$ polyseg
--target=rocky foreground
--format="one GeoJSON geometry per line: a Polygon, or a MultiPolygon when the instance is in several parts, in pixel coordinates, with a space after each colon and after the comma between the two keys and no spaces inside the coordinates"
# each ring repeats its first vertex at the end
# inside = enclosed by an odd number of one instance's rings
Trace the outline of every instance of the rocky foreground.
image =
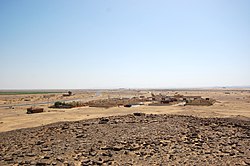
{"type": "Polygon", "coordinates": [[[250,122],[231,119],[226,119],[214,118],[204,119],[187,116],[165,115],[147,115],[140,113],[136,113],[132,115],[116,116],[107,118],[95,119],[73,122],[62,122],[34,128],[24,129],[0,133],[0,165],[99,165],[250,165],[250,122]]]}

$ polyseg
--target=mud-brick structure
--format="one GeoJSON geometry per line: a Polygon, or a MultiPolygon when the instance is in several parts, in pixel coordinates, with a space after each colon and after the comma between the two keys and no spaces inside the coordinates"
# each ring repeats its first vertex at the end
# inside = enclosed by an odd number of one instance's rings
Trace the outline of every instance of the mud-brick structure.
{"type": "Polygon", "coordinates": [[[39,108],[29,107],[31,108],[27,108],[27,114],[40,113],[44,111],[44,109],[43,108],[39,108]]]}

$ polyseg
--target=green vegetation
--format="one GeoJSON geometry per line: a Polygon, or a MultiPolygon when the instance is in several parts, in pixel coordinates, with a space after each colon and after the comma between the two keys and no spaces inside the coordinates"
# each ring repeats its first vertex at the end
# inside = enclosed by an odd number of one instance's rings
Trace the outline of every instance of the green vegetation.
{"type": "Polygon", "coordinates": [[[66,102],[68,103],[58,101],[56,102],[55,102],[53,106],[49,107],[52,108],[69,108],[80,107],[85,106],[85,104],[81,102],[76,101],[70,102],[66,102]]]}
{"type": "Polygon", "coordinates": [[[17,95],[32,94],[45,94],[60,93],[64,93],[62,92],[53,92],[39,91],[0,91],[0,95],[17,95]]]}
{"type": "Polygon", "coordinates": [[[71,104],[63,102],[58,101],[53,104],[55,105],[51,107],[53,108],[72,108],[73,106],[71,104]]]}

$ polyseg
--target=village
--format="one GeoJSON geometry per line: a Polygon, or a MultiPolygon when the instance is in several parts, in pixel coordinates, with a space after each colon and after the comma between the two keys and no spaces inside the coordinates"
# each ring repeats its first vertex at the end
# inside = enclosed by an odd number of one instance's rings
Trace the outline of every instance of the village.
{"type": "MultiPolygon", "coordinates": [[[[69,109],[79,107],[98,107],[102,108],[121,107],[137,107],[142,105],[149,106],[170,106],[168,105],[183,106],[189,105],[196,106],[210,106],[212,105],[217,101],[208,97],[204,98],[201,96],[185,96],[178,93],[174,94],[176,95],[170,96],[162,95],[161,93],[157,94],[156,94],[149,92],[147,93],[151,94],[147,96],[141,95],[137,97],[123,98],[125,97],[117,98],[109,98],[96,100],[92,100],[87,102],[75,101],[65,102],[57,101],[52,105],[48,107],[50,108],[69,109]]],[[[35,107],[30,107],[28,108],[27,109],[27,114],[37,113],[41,113],[45,110],[43,108],[35,107]]],[[[74,95],[71,91],[67,91],[69,92],[67,93],[62,94],[63,97],[66,97],[74,95]]]]}

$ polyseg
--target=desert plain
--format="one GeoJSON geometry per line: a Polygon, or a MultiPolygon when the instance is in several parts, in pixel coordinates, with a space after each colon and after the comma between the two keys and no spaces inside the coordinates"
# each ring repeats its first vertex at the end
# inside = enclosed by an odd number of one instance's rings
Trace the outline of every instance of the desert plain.
{"type": "Polygon", "coordinates": [[[56,91],[48,94],[4,94],[0,95],[0,144],[1,151],[0,156],[0,164],[3,165],[250,165],[250,89],[239,89],[215,88],[209,89],[133,90],[122,89],[116,90],[72,90],[73,95],[69,96],[63,96],[61,92],[56,91]],[[133,107],[125,107],[117,106],[109,108],[101,108],[85,106],[68,109],[56,108],[49,108],[55,101],[76,101],[85,102],[103,99],[141,97],[139,96],[149,97],[153,94],[172,96],[178,94],[186,96],[199,96],[216,100],[211,106],[199,106],[174,104],[159,106],[154,106],[146,104],[133,107]],[[36,107],[45,108],[43,113],[27,114],[27,108],[32,106],[36,107]]]}
{"type": "Polygon", "coordinates": [[[75,90],[74,95],[66,97],[62,97],[62,93],[40,94],[0,95],[0,132],[23,128],[35,127],[61,121],[71,121],[104,117],[109,116],[130,114],[134,112],[141,112],[149,114],[166,114],[189,115],[206,118],[211,117],[234,117],[246,119],[250,118],[250,89],[209,89],[199,90],[194,90],[128,90],[107,90],[99,91],[75,90]],[[151,96],[149,92],[157,94],[173,95],[177,93],[187,96],[196,96],[207,97],[215,99],[217,101],[211,106],[178,106],[174,105],[162,106],[148,106],[148,105],[130,108],[120,107],[103,108],[87,107],[81,107],[69,109],[53,109],[48,107],[57,101],[66,101],[68,100],[85,102],[93,100],[112,98],[138,97],[143,95],[146,96],[151,96]],[[40,114],[34,114],[30,115],[26,114],[27,108],[32,106],[41,107],[46,111],[40,114]],[[45,102],[47,104],[36,104],[45,102]]]}

